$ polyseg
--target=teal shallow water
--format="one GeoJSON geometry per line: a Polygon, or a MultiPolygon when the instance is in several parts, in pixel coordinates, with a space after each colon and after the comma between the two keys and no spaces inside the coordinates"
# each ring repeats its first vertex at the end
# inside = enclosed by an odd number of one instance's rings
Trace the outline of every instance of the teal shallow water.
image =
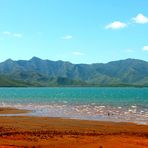
{"type": "Polygon", "coordinates": [[[132,121],[137,122],[144,123],[148,124],[148,88],[111,88],[107,87],[99,88],[70,88],[0,88],[0,106],[6,107],[8,106],[20,108],[34,110],[30,115],[42,116],[59,117],[79,118],[82,119],[106,120],[121,121],[132,121]]]}

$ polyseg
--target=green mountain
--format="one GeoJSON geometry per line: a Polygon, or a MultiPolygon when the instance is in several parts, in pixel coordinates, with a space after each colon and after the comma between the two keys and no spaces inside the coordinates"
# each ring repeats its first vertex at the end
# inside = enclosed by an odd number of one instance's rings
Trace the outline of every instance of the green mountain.
{"type": "Polygon", "coordinates": [[[28,61],[22,60],[14,61],[10,59],[0,63],[0,86],[148,86],[148,62],[140,60],[134,59],[129,59],[117,61],[110,62],[105,64],[101,63],[91,64],[73,64],[69,62],[44,60],[40,59],[36,57],[34,57],[28,61]]]}
{"type": "Polygon", "coordinates": [[[3,76],[0,76],[0,87],[21,87],[34,86],[29,83],[22,81],[11,79],[7,77],[3,76]]]}

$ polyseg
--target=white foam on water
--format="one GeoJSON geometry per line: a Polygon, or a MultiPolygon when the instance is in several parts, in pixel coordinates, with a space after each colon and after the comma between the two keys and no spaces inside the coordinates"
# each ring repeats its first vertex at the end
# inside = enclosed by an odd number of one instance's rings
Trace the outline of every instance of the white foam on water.
{"type": "Polygon", "coordinates": [[[119,106],[115,107],[96,104],[81,104],[83,105],[68,104],[68,102],[64,102],[60,104],[56,103],[48,104],[39,104],[31,103],[25,104],[17,103],[17,104],[1,102],[0,105],[0,107],[14,107],[19,109],[23,109],[32,110],[32,112],[30,113],[25,114],[27,115],[34,116],[38,116],[57,117],[75,118],[79,119],[98,120],[121,121],[119,122],[123,121],[139,123],[148,124],[148,110],[146,109],[140,109],[138,106],[134,105],[127,107],[119,106]]]}

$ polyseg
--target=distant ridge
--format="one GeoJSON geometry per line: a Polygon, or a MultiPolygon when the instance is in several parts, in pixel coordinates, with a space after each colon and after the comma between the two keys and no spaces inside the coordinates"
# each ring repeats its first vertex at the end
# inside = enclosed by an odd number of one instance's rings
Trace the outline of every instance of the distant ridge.
{"type": "Polygon", "coordinates": [[[138,87],[144,86],[148,86],[148,62],[142,60],[134,59],[129,59],[114,61],[109,62],[105,64],[101,63],[89,64],[73,64],[69,62],[59,61],[43,60],[37,57],[34,57],[29,60],[20,60],[16,61],[9,59],[5,61],[0,63],[0,86],[56,86],[140,86],[138,87]]]}

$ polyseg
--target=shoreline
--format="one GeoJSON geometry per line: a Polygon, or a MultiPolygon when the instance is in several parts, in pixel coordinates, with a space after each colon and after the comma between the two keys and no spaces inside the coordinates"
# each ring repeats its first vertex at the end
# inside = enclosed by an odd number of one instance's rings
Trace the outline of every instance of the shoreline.
{"type": "Polygon", "coordinates": [[[10,107],[0,107],[0,115],[7,115],[12,114],[10,115],[17,114],[22,114],[31,112],[31,111],[23,109],[19,109],[10,107]]]}
{"type": "MultiPolygon", "coordinates": [[[[0,116],[0,146],[9,146],[13,148],[16,147],[45,147],[66,148],[64,147],[73,148],[97,148],[101,146],[104,148],[123,148],[121,147],[130,148],[144,148],[148,147],[148,125],[140,125],[132,123],[124,122],[113,122],[105,121],[83,120],[74,119],[58,118],[41,117],[25,116],[0,116]]],[[[11,111],[13,110],[11,107],[11,111]]]]}
{"type": "Polygon", "coordinates": [[[15,107],[0,107],[0,117],[3,116],[10,116],[8,117],[15,116],[21,116],[36,117],[40,117],[38,118],[42,117],[53,118],[70,119],[75,120],[90,121],[111,122],[120,123],[124,122],[122,123],[131,123],[139,125],[148,125],[148,123],[143,121],[131,120],[127,120],[115,118],[112,118],[112,116],[109,116],[105,115],[107,116],[103,115],[105,116],[98,115],[101,117],[96,118],[92,119],[94,118],[82,117],[76,117],[60,116],[51,116],[45,115],[43,114],[45,113],[41,114],[33,110],[27,109],[22,109],[15,107]]]}

